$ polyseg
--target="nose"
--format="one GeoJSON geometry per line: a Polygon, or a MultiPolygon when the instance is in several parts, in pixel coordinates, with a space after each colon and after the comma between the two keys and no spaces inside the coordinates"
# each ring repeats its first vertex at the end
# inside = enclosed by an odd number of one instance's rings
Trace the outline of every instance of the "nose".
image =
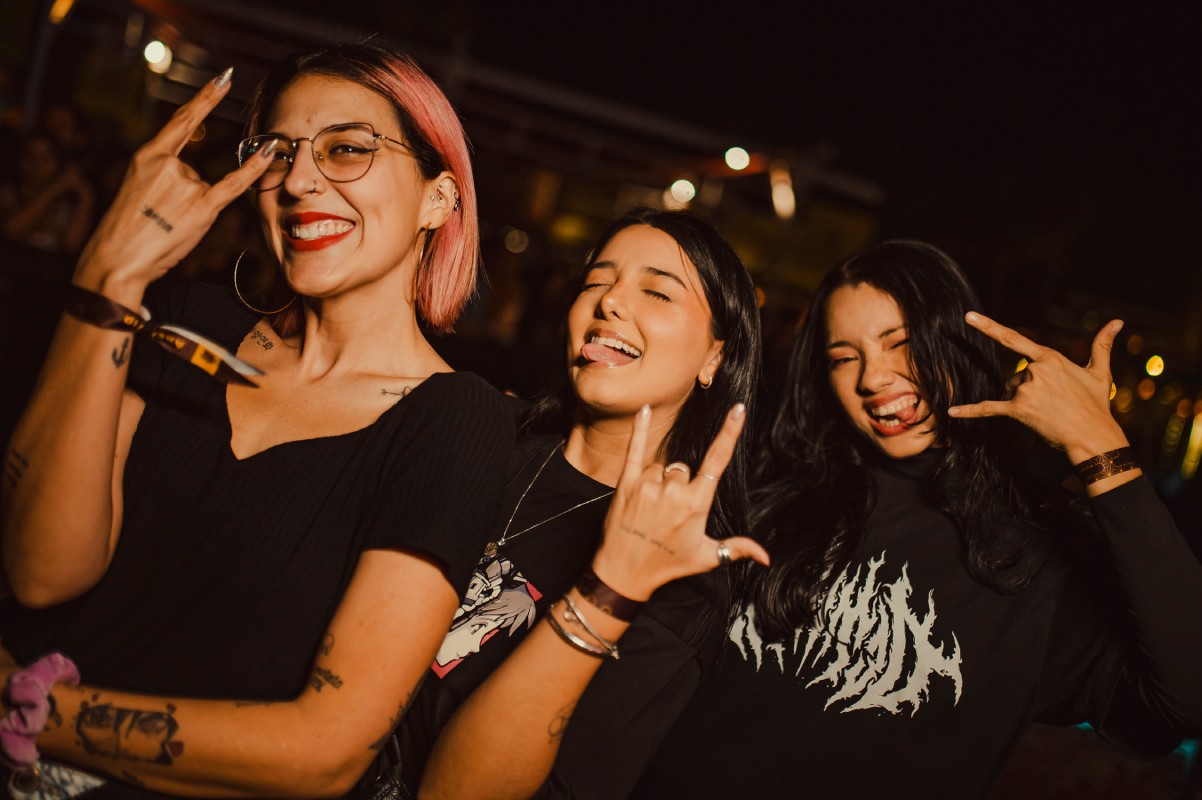
{"type": "Polygon", "coordinates": [[[598,302],[597,314],[599,318],[623,319],[627,318],[627,308],[624,301],[623,290],[615,283],[607,289],[598,302]]]}
{"type": "Polygon", "coordinates": [[[866,395],[876,394],[889,386],[896,375],[887,357],[880,355],[871,355],[865,354],[860,361],[861,371],[859,378],[859,390],[861,394],[866,395]]]}
{"type": "Polygon", "coordinates": [[[299,139],[294,142],[293,157],[288,173],[285,178],[282,188],[290,195],[294,197],[300,197],[316,190],[318,186],[324,185],[324,177],[318,168],[316,163],[317,155],[313,148],[312,142],[308,139],[299,139]],[[307,146],[309,151],[307,155],[302,152],[307,146]]]}

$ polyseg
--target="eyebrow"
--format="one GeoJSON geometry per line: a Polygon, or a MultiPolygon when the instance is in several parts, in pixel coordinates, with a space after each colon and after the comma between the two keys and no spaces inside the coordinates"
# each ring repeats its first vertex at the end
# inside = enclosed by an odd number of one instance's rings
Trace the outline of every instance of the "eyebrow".
{"type": "MultiPolygon", "coordinates": [[[[656,277],[663,277],[672,280],[687,290],[689,287],[679,276],[672,272],[648,265],[645,265],[639,269],[644,274],[656,277]]],[[[615,264],[611,261],[598,261],[589,266],[588,270],[601,269],[616,269],[615,264]]]]}
{"type": "MultiPolygon", "coordinates": [[[[906,329],[905,323],[884,330],[878,334],[878,340],[884,339],[895,333],[906,329]]],[[[844,341],[837,341],[826,344],[826,349],[828,350],[840,347],[854,347],[851,343],[844,341]]]]}

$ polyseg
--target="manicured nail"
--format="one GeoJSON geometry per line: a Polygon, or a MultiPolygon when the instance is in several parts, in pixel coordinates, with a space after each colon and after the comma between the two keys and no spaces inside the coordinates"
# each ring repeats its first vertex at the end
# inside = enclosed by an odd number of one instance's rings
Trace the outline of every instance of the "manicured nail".
{"type": "Polygon", "coordinates": [[[973,311],[969,311],[966,315],[966,319],[970,322],[979,322],[981,319],[980,315],[973,311]]]}
{"type": "Polygon", "coordinates": [[[740,420],[746,415],[746,406],[742,403],[738,403],[732,408],[731,417],[735,420],[740,420]]]}
{"type": "Polygon", "coordinates": [[[279,139],[273,139],[259,151],[258,155],[265,160],[271,157],[271,155],[278,145],[280,141],[279,139]]]}
{"type": "Polygon", "coordinates": [[[948,408],[948,415],[953,417],[960,416],[961,410],[959,406],[953,406],[948,408]]]}
{"type": "Polygon", "coordinates": [[[1124,326],[1124,320],[1115,320],[1110,323],[1112,332],[1116,334],[1120,332],[1124,326]]]}
{"type": "Polygon", "coordinates": [[[644,404],[640,409],[638,413],[638,419],[643,420],[650,418],[651,410],[649,404],[644,404]]]}
{"type": "Polygon", "coordinates": [[[234,67],[228,67],[216,77],[213,81],[215,88],[220,89],[224,89],[231,81],[234,67]]]}

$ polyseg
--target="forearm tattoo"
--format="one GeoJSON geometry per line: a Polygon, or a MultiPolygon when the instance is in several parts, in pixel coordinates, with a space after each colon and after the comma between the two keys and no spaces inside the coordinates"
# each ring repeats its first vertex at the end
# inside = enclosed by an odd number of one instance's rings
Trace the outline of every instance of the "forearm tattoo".
{"type": "Polygon", "coordinates": [[[6,455],[4,472],[5,476],[5,481],[11,489],[16,489],[24,475],[29,463],[19,452],[14,449],[10,449],[6,455]]]}
{"type": "Polygon", "coordinates": [[[309,680],[310,686],[319,693],[326,684],[336,689],[340,689],[343,684],[342,678],[325,668],[319,666],[314,668],[309,680]]]}
{"type": "Polygon", "coordinates": [[[327,633],[319,647],[319,652],[323,655],[328,657],[331,653],[334,645],[335,639],[334,635],[331,633],[327,633]]]}
{"type": "MultiPolygon", "coordinates": [[[[117,707],[110,703],[94,704],[83,701],[76,719],[75,729],[79,737],[78,744],[87,754],[119,759],[139,761],[169,766],[183,753],[184,743],[176,738],[180,726],[174,717],[175,705],[167,704],[166,711],[156,711],[117,707]]],[[[98,696],[93,695],[94,703],[98,696]]]]}
{"type": "Polygon", "coordinates": [[[376,752],[380,752],[386,744],[399,723],[404,716],[413,697],[412,691],[399,706],[396,712],[388,724],[388,728],[383,735],[369,746],[369,750],[376,752]]]}
{"type": "Polygon", "coordinates": [[[124,365],[128,359],[128,348],[130,341],[130,337],[126,337],[123,342],[119,350],[115,348],[112,352],[112,359],[116,367],[120,367],[124,365]]]}
{"type": "Polygon", "coordinates": [[[575,707],[575,703],[570,703],[562,707],[551,721],[548,728],[549,741],[553,743],[561,740],[565,732],[575,707]]]}
{"type": "Polygon", "coordinates": [[[645,532],[638,530],[626,525],[621,525],[619,529],[623,532],[641,539],[671,555],[675,555],[677,553],[661,541],[648,536],[645,532]]]}
{"type": "Polygon", "coordinates": [[[173,226],[155,211],[151,208],[147,206],[142,209],[142,214],[153,221],[162,229],[168,233],[172,232],[173,226]]]}

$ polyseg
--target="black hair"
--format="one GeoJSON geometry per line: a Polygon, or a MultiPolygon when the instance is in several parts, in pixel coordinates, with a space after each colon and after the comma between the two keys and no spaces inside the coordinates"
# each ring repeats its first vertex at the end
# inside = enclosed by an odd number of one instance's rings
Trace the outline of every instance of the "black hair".
{"type": "Polygon", "coordinates": [[[844,260],[823,279],[792,349],[784,391],[758,464],[753,526],[770,551],[772,568],[748,573],[748,600],[755,605],[757,625],[766,640],[780,641],[792,636],[795,629],[812,621],[822,599],[850,561],[861,539],[875,498],[864,464],[882,456],[855,431],[829,388],[826,311],[833,292],[841,287],[868,285],[893,297],[905,319],[912,375],[934,417],[940,462],[928,487],[933,500],[956,522],[966,548],[966,567],[976,581],[1002,592],[1017,591],[1031,579],[1021,557],[1025,527],[1010,522],[1029,516],[1015,488],[1006,441],[1015,424],[1001,419],[963,420],[948,416],[947,407],[1001,397],[1005,381],[996,343],[964,323],[965,313],[982,306],[959,268],[947,254],[930,245],[912,241],[888,241],[844,260]]]}
{"type": "MultiPolygon", "coordinates": [[[[730,409],[737,403],[747,404],[748,419],[736,450],[719,484],[706,531],[719,539],[748,533],[749,506],[748,489],[750,444],[754,435],[753,402],[758,390],[762,347],[756,288],[736,252],[711,224],[687,212],[637,208],[616,219],[604,230],[587,258],[575,282],[577,289],[605,246],[622,230],[637,225],[649,226],[670,235],[696,269],[711,316],[710,334],[723,342],[722,361],[708,390],[695,385],[661,444],[659,455],[669,462],[685,462],[695,474],[709,446],[721,428],[730,409]]],[[[527,427],[553,430],[565,436],[575,418],[576,398],[566,377],[559,389],[545,396],[533,409],[527,421],[527,427]]]]}

